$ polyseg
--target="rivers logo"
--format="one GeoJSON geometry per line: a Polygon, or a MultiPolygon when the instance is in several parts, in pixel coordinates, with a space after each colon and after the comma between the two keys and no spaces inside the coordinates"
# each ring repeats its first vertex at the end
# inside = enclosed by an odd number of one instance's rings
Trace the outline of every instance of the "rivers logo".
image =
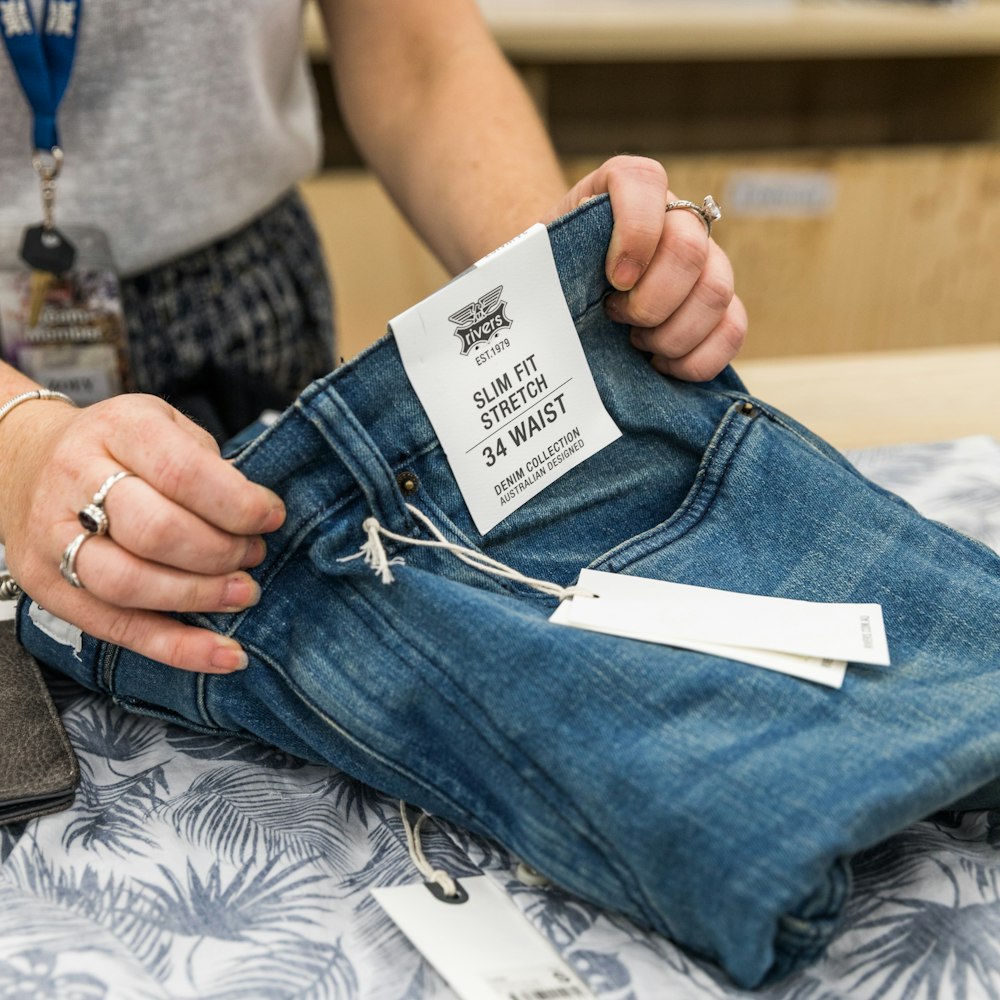
{"type": "Polygon", "coordinates": [[[507,303],[500,300],[504,286],[500,285],[450,316],[448,320],[458,327],[454,332],[461,342],[461,353],[464,357],[473,349],[488,341],[501,330],[511,327],[512,322],[506,315],[505,311],[507,303]]]}

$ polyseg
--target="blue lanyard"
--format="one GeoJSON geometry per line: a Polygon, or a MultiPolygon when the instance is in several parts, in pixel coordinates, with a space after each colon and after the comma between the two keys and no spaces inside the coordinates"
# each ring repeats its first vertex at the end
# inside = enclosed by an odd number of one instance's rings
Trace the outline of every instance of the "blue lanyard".
{"type": "Polygon", "coordinates": [[[0,29],[15,71],[34,115],[33,136],[35,150],[50,151],[58,146],[57,111],[69,81],[77,45],[77,37],[83,0],[45,0],[42,12],[43,31],[36,30],[28,0],[0,0],[0,29]]]}

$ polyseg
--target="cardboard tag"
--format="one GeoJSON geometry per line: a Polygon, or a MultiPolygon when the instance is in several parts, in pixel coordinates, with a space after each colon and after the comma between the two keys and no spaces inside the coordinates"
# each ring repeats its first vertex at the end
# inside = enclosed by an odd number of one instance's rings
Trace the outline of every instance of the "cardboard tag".
{"type": "Polygon", "coordinates": [[[880,605],[827,603],[758,596],[584,569],[577,585],[596,596],[578,596],[562,603],[550,619],[555,623],[647,641],[706,651],[736,659],[840,687],[835,678],[846,662],[885,666],[891,664],[880,605]]]}
{"type": "Polygon", "coordinates": [[[390,322],[406,373],[437,434],[475,524],[483,535],[554,481],[622,435],[602,403],[561,289],[546,229],[538,225],[486,257],[436,293],[390,322]]]}
{"type": "Polygon", "coordinates": [[[422,883],[372,890],[375,899],[462,1000],[593,1000],[593,995],[517,908],[502,888],[486,875],[460,879],[469,899],[459,904],[442,902],[422,883]]]}
{"type": "Polygon", "coordinates": [[[846,673],[847,661],[824,658],[809,657],[772,651],[759,650],[746,647],[697,642],[693,640],[677,639],[668,644],[678,647],[706,653],[793,676],[836,689],[842,686],[846,673]]]}

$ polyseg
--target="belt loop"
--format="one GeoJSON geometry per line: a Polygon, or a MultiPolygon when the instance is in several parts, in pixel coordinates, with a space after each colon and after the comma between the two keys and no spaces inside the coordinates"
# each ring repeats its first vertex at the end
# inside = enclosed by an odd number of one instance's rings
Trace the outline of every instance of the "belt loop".
{"type": "Polygon", "coordinates": [[[401,533],[408,533],[412,528],[412,522],[392,470],[370,435],[335,389],[329,384],[305,403],[298,403],[304,416],[318,431],[347,468],[357,484],[374,516],[401,533]]]}

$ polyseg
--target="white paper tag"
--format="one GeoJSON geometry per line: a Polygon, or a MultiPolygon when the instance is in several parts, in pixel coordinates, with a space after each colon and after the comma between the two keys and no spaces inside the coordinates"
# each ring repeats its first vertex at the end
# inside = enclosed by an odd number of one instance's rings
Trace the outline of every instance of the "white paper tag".
{"type": "Polygon", "coordinates": [[[483,535],[551,483],[622,435],[603,405],[563,295],[545,226],[539,224],[482,260],[439,291],[390,322],[409,379],[441,443],[474,522],[483,535]]]}
{"type": "Polygon", "coordinates": [[[759,650],[746,647],[697,642],[693,640],[676,639],[668,643],[679,648],[684,648],[734,660],[838,689],[842,686],[846,673],[847,662],[842,660],[801,656],[772,651],[759,650]]]}
{"type": "Polygon", "coordinates": [[[460,879],[469,899],[461,904],[446,903],[435,898],[423,883],[372,890],[374,897],[405,934],[463,1000],[593,1000],[592,994],[517,908],[502,888],[486,875],[460,879]]]}
{"type": "Polygon", "coordinates": [[[890,658],[880,605],[827,603],[758,596],[584,569],[577,586],[597,596],[579,596],[562,603],[550,618],[555,623],[632,638],[710,652],[840,687],[845,662],[889,666],[890,658]]]}
{"type": "Polygon", "coordinates": [[[57,617],[32,601],[27,609],[29,618],[41,632],[56,642],[71,649],[76,659],[80,661],[80,655],[82,648],[82,631],[77,627],[57,617]]]}

